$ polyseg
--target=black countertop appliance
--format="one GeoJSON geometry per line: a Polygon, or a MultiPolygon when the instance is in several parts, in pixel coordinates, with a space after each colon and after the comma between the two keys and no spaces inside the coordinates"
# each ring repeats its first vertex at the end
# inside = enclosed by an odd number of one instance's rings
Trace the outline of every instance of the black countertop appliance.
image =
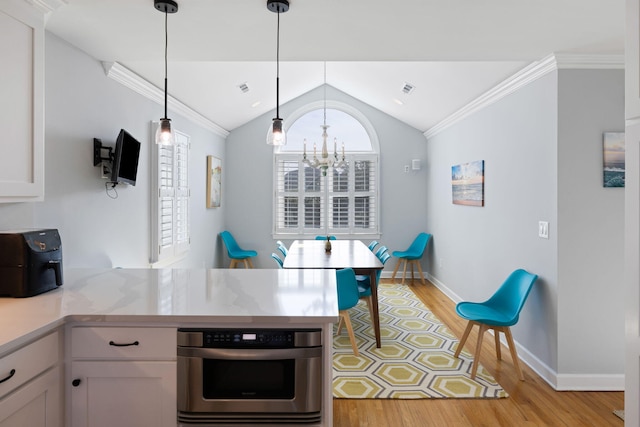
{"type": "Polygon", "coordinates": [[[62,250],[60,236],[57,229],[40,229],[34,230],[0,231],[0,296],[21,297],[30,297],[57,288],[63,284],[62,258],[62,250]]]}

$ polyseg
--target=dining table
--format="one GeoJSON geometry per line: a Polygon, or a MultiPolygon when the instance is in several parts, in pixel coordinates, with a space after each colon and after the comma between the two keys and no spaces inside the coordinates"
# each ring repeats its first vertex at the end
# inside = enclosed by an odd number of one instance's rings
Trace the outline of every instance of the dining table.
{"type": "Polygon", "coordinates": [[[352,268],[356,275],[366,275],[370,276],[371,292],[372,319],[377,347],[381,348],[380,328],[377,286],[377,272],[383,269],[383,264],[373,252],[361,240],[346,240],[338,239],[330,241],[331,251],[325,250],[326,240],[296,240],[292,242],[283,263],[283,268],[290,269],[335,269],[352,268]]]}

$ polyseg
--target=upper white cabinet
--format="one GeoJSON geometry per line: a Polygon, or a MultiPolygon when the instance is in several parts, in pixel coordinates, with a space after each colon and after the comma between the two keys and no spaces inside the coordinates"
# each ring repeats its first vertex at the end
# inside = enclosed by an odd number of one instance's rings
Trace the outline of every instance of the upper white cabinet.
{"type": "Polygon", "coordinates": [[[0,70],[0,128],[3,134],[0,143],[0,202],[40,201],[44,196],[44,11],[23,0],[0,0],[0,34],[3,40],[11,42],[0,43],[0,56],[2,63],[0,70]]]}

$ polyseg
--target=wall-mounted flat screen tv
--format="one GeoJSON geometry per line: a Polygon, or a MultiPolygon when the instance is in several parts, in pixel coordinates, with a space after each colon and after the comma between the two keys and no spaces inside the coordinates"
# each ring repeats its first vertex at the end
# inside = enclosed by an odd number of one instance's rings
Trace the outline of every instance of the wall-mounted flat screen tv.
{"type": "Polygon", "coordinates": [[[123,129],[121,129],[117,138],[115,146],[115,151],[113,159],[112,172],[111,181],[115,183],[122,183],[136,186],[136,182],[138,163],[141,145],[140,142],[123,129]]]}

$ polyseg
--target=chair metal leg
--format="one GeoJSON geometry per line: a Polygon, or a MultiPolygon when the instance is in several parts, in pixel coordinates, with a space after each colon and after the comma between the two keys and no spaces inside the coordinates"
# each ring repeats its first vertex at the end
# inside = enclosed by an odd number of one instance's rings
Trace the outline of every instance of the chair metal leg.
{"type": "Polygon", "coordinates": [[[464,332],[462,337],[454,354],[454,357],[458,358],[471,331],[475,323],[476,322],[470,321],[469,321],[464,332]]]}
{"type": "Polygon", "coordinates": [[[359,356],[359,354],[354,333],[353,330],[351,322],[350,317],[347,310],[342,310],[344,311],[340,311],[340,315],[343,317],[345,325],[346,326],[349,337],[352,347],[355,356],[359,356]]]}

